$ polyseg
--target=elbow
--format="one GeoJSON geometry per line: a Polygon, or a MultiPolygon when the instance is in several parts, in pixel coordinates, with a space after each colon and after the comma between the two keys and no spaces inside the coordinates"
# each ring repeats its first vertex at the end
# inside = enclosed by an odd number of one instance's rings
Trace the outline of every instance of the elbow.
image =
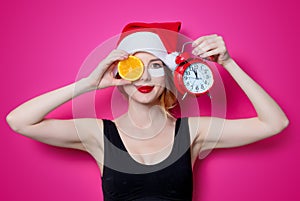
{"type": "Polygon", "coordinates": [[[289,119],[287,118],[285,118],[284,122],[283,120],[283,124],[281,130],[281,131],[288,127],[289,123],[289,119]]]}
{"type": "Polygon", "coordinates": [[[17,130],[17,128],[14,123],[14,117],[13,119],[12,115],[8,114],[6,117],[6,121],[10,128],[15,131],[17,130]]]}
{"type": "Polygon", "coordinates": [[[275,135],[281,133],[284,129],[288,127],[289,123],[289,119],[287,118],[285,118],[279,122],[278,121],[274,127],[273,125],[272,134],[275,135]]]}
{"type": "Polygon", "coordinates": [[[19,126],[15,117],[12,116],[14,115],[8,114],[6,117],[6,121],[11,129],[16,132],[19,133],[21,133],[21,126],[19,126]]]}

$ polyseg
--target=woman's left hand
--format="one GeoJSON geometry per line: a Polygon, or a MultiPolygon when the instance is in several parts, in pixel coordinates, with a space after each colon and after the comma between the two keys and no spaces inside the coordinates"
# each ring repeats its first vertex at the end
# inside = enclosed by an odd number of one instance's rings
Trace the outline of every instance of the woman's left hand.
{"type": "Polygon", "coordinates": [[[216,34],[212,34],[212,35],[203,36],[195,40],[192,45],[194,49],[193,49],[192,53],[196,56],[198,56],[202,58],[207,58],[224,66],[227,63],[232,60],[232,59],[229,54],[225,45],[225,43],[222,37],[216,34]]]}

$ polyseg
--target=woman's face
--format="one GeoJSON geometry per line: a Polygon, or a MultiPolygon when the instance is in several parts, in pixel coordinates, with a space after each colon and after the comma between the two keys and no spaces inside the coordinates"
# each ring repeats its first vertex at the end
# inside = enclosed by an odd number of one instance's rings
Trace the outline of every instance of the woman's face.
{"type": "Polygon", "coordinates": [[[130,85],[126,85],[122,87],[124,91],[132,100],[142,103],[146,104],[151,103],[157,103],[158,99],[164,90],[165,86],[166,86],[165,81],[165,74],[164,65],[162,61],[156,57],[149,53],[143,52],[139,52],[133,55],[137,57],[143,62],[144,66],[144,71],[140,79],[134,82],[130,85]]]}

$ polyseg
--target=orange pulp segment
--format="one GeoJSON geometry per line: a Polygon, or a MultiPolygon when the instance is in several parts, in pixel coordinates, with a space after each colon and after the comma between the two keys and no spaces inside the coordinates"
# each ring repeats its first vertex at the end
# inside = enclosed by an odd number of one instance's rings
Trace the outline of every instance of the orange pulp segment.
{"type": "Polygon", "coordinates": [[[119,61],[118,64],[118,72],[121,78],[122,78],[126,80],[133,81],[137,80],[142,76],[144,68],[143,65],[142,61],[138,58],[134,56],[129,56],[127,59],[119,61]]]}

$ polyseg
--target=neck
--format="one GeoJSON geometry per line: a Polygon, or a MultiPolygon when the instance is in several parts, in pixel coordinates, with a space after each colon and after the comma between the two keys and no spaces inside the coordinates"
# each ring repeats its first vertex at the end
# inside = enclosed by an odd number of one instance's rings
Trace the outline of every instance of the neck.
{"type": "Polygon", "coordinates": [[[124,115],[118,118],[116,122],[120,131],[128,137],[140,140],[146,140],[151,139],[161,134],[166,127],[168,123],[171,123],[163,108],[158,103],[154,104],[142,104],[129,99],[129,105],[128,112],[124,115]]]}
{"type": "Polygon", "coordinates": [[[128,117],[133,125],[139,128],[148,128],[152,126],[155,118],[155,121],[166,121],[166,115],[165,113],[159,104],[159,101],[149,104],[145,104],[139,103],[131,99],[129,100],[128,117]]]}

